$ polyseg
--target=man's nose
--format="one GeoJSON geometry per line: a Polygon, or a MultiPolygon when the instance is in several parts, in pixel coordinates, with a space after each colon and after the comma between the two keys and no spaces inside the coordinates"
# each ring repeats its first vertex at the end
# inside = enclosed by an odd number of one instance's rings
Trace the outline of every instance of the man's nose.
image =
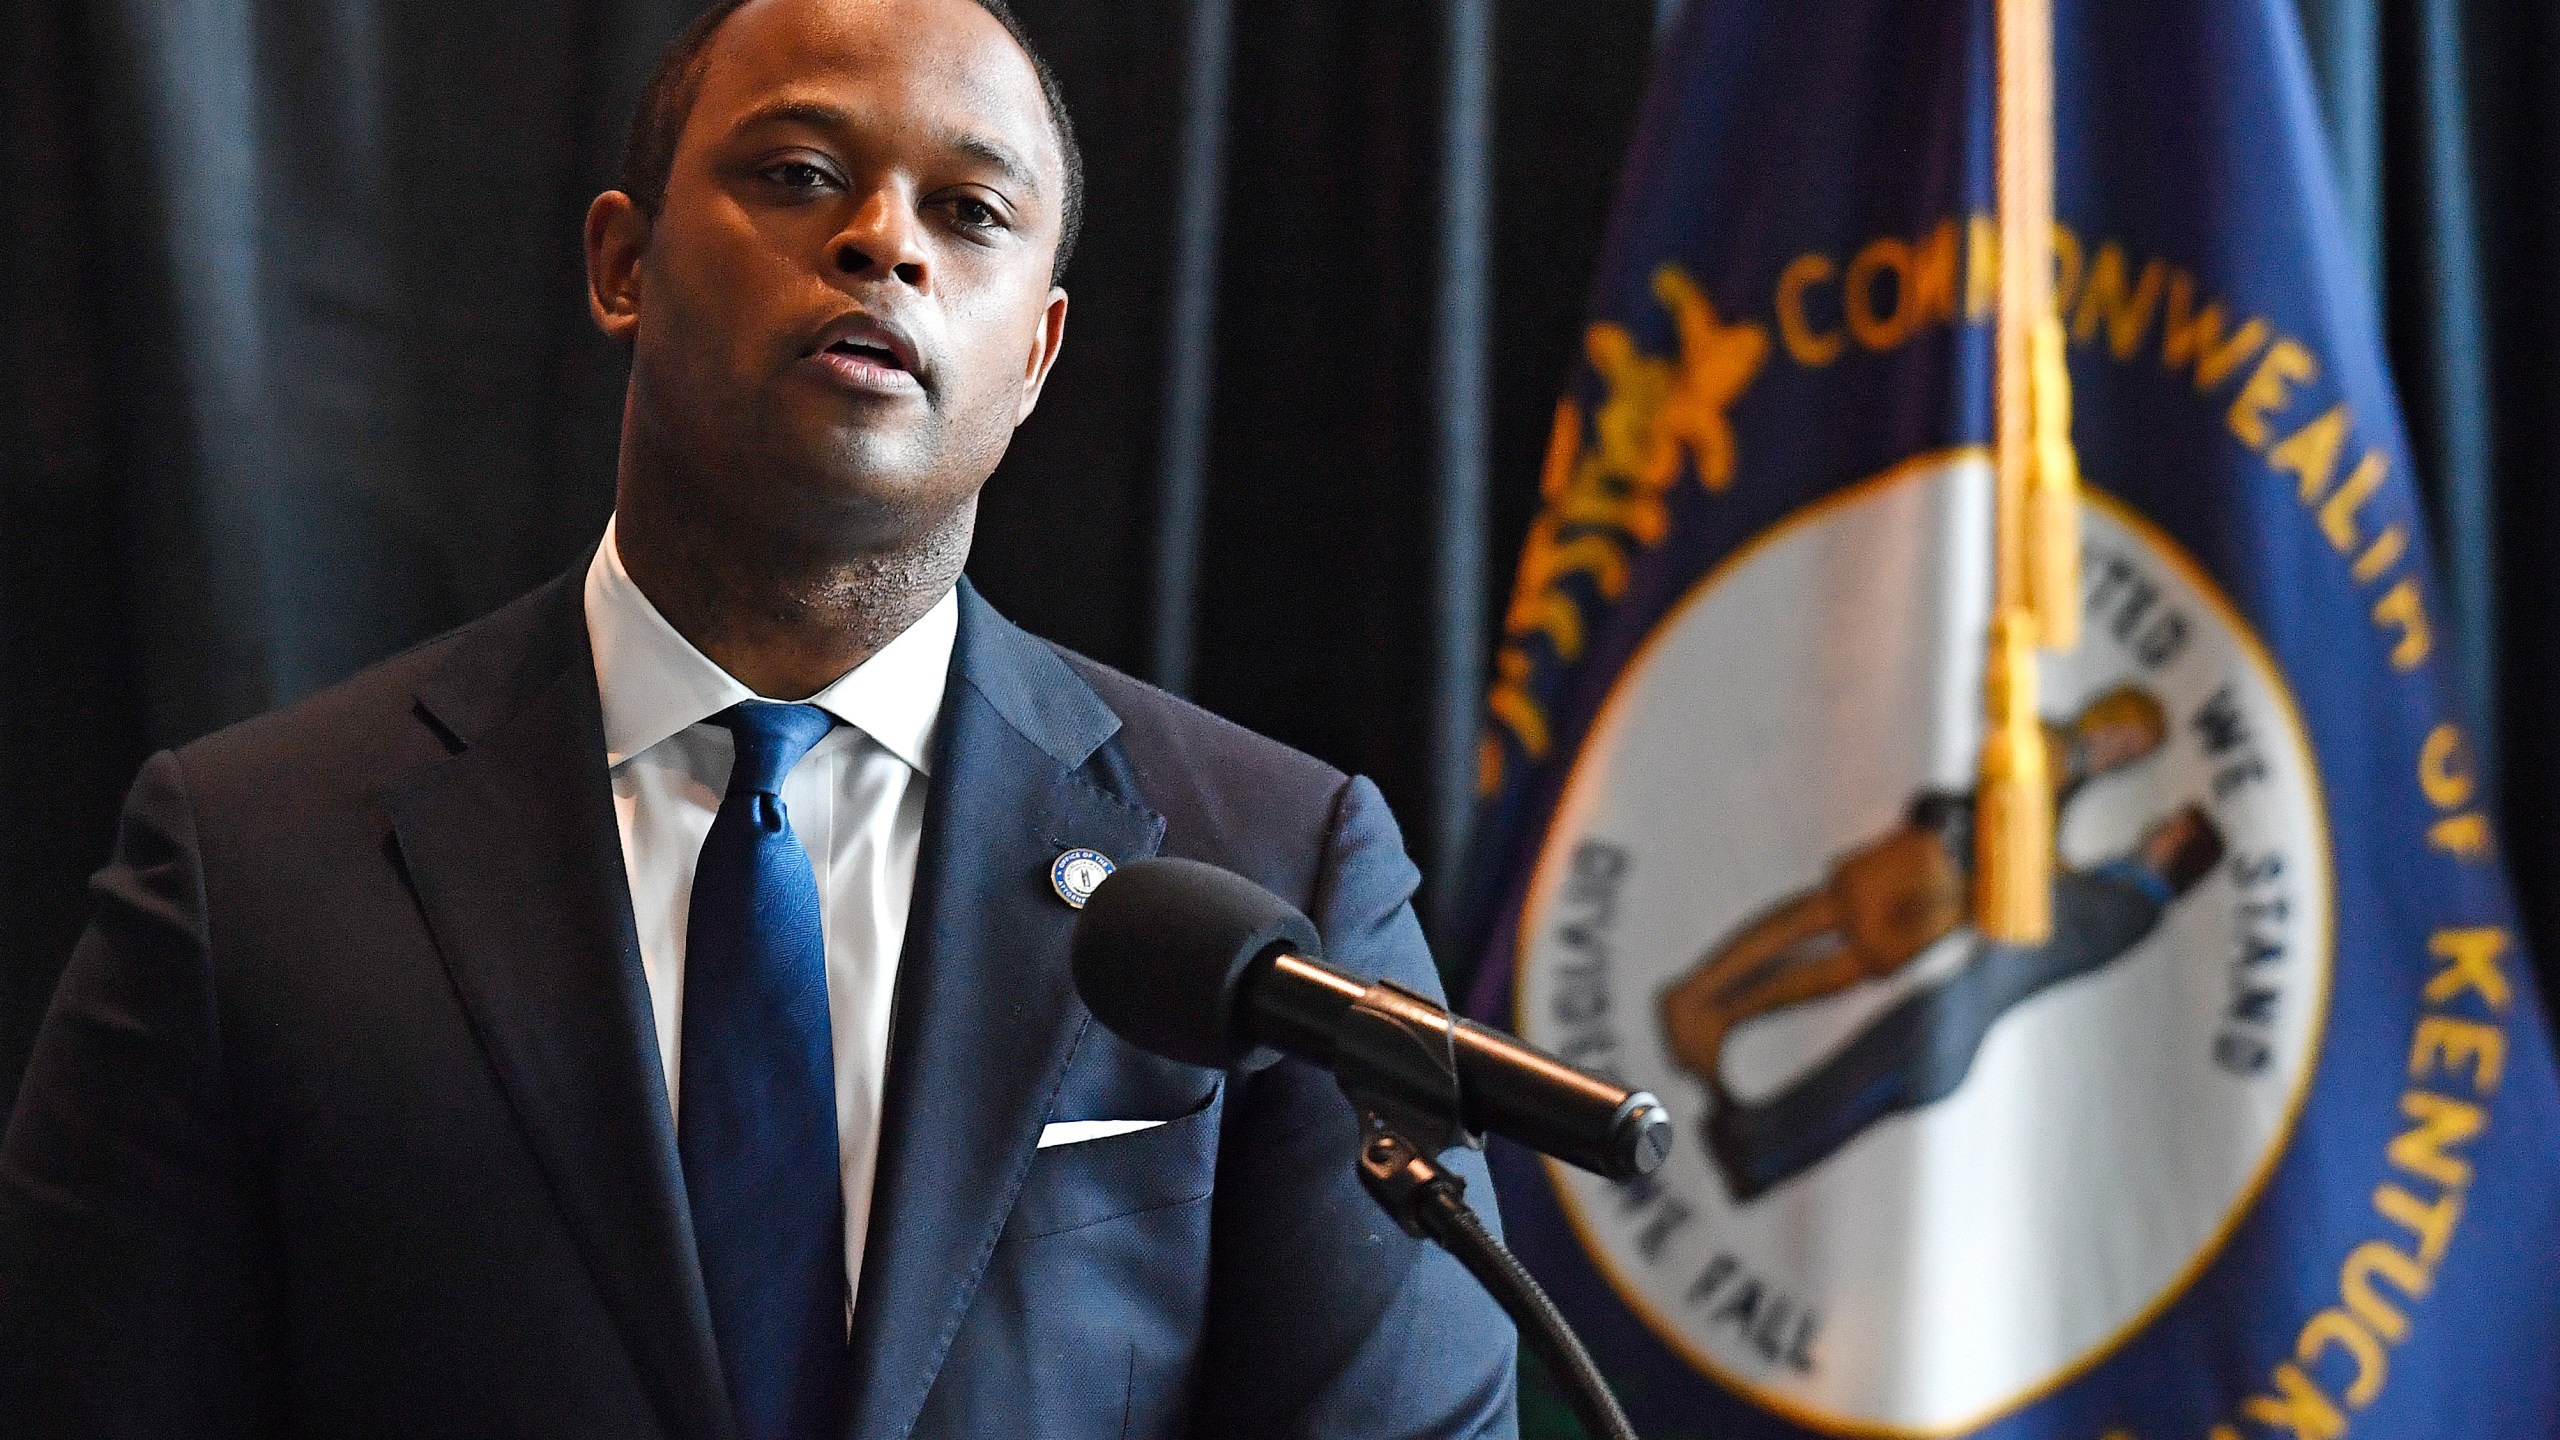
{"type": "Polygon", "coordinates": [[[930,277],[930,258],[925,248],[921,224],[903,195],[886,186],[866,196],[847,224],[830,243],[831,259],[840,273],[853,278],[893,278],[913,288],[924,289],[930,277]]]}

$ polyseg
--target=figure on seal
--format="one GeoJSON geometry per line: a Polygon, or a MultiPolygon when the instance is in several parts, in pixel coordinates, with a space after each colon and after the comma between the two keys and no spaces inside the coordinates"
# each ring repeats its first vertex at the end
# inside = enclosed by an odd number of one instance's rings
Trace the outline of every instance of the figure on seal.
{"type": "MultiPolygon", "coordinates": [[[[1839,859],[1827,884],[1788,897],[1740,927],[1662,994],[1659,1013],[1672,1060],[1704,1083],[1710,1107],[1703,1123],[1709,1152],[1737,1200],[1749,1201],[1821,1162],[1879,1120],[1941,1100],[1958,1088],[1992,1025],[2018,1002],[2121,957],[2147,938],[2169,907],[2219,865],[2224,849],[2220,832],[2200,806],[2189,805],[2152,827],[2131,851],[2085,872],[2056,867],[2053,937],[2034,947],[1980,943],[1960,970],[1901,999],[1824,1060],[1766,1099],[1745,1102],[1723,1076],[1724,1044],[1735,1030],[1754,1020],[1888,978],[1970,921],[1973,796],[1932,790],[1915,797],[1902,826],[1839,859]]],[[[2102,694],[2066,724],[2047,723],[2058,813],[2097,779],[2149,758],[2167,738],[2160,702],[2140,689],[2124,687],[2102,694]]]]}

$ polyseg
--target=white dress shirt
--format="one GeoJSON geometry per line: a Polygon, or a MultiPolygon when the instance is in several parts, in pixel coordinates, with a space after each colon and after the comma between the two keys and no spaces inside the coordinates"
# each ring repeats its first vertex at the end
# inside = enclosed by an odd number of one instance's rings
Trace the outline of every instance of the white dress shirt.
{"type": "MultiPolygon", "coordinates": [[[[933,733],[941,708],[957,627],[957,596],[949,593],[873,657],[807,700],[843,721],[788,774],[781,791],[790,824],[811,859],[820,897],[846,1225],[845,1250],[849,1295],[859,1278],[876,1163],[893,993],[917,865],[933,733]]],[[[671,1106],[680,1106],[681,1009],[689,901],[698,858],[727,784],[734,754],[733,736],[708,718],[754,695],[678,633],[627,574],[610,521],[584,582],[584,612],[594,655],[622,851],[671,1106]]]]}

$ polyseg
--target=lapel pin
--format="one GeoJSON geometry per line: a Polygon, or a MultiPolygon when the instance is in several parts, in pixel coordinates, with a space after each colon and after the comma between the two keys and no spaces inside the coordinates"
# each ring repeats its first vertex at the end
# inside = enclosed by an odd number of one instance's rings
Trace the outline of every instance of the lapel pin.
{"type": "Polygon", "coordinates": [[[1115,871],[1113,862],[1097,851],[1086,848],[1072,848],[1061,853],[1054,862],[1050,874],[1052,885],[1059,897],[1072,908],[1082,909],[1097,887],[1115,871]]]}

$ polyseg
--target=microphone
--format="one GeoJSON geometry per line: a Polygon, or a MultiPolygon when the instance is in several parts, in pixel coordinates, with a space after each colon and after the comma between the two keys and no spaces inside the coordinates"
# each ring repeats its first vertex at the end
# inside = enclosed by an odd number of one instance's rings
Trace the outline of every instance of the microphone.
{"type": "Polygon", "coordinates": [[[1082,1000],[1105,1026],[1133,1045],[1166,1058],[1209,1068],[1260,1068],[1286,1053],[1331,1071],[1359,1105],[1398,1112],[1454,1144],[1492,1133],[1611,1179],[1650,1175],[1667,1155],[1674,1127],[1658,1099],[1580,1070],[1509,1035],[1465,1019],[1392,982],[1368,982],[1322,961],[1318,932],[1305,916],[1257,884],[1214,866],[1177,858],[1155,858],[1124,865],[1093,892],[1076,922],[1070,953],[1082,1000]]]}

